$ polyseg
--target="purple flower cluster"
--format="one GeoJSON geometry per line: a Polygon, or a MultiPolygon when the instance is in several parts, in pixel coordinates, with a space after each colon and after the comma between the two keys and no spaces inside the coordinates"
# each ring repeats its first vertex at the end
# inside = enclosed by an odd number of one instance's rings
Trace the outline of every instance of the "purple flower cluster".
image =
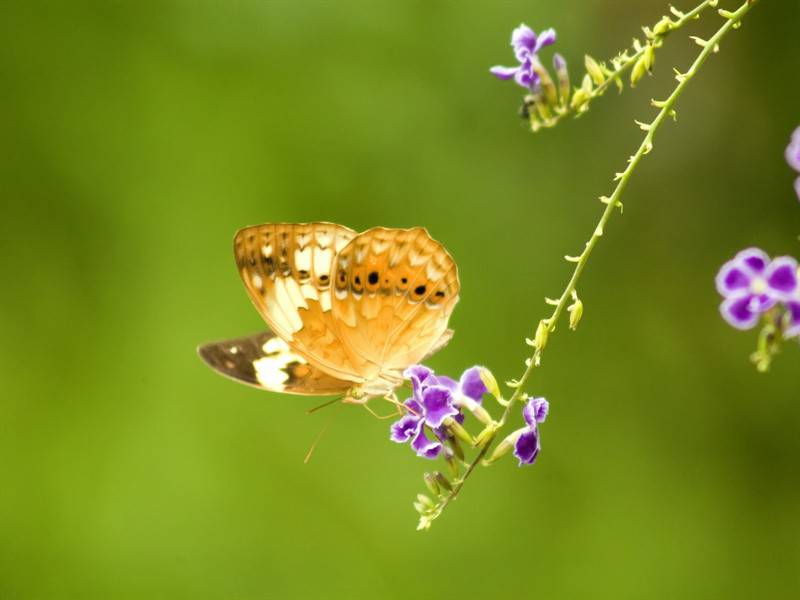
{"type": "Polygon", "coordinates": [[[544,422],[549,411],[549,404],[547,400],[541,397],[537,397],[529,400],[523,409],[523,417],[527,426],[520,431],[514,445],[514,455],[518,458],[520,466],[533,464],[535,461],[541,449],[539,432],[538,431],[538,424],[544,422]]]}
{"type": "MultiPolygon", "coordinates": [[[[512,31],[511,44],[516,58],[519,64],[513,67],[495,66],[490,69],[491,73],[500,79],[507,80],[512,78],[521,86],[533,92],[539,82],[539,76],[534,69],[534,64],[538,62],[538,52],[543,48],[554,43],[556,39],[556,33],[554,29],[548,29],[537,34],[524,23],[512,31]]],[[[560,56],[556,55],[555,62],[564,61],[560,56]]]]}
{"type": "Polygon", "coordinates": [[[762,315],[777,305],[783,304],[788,319],[784,331],[784,337],[792,337],[800,334],[800,283],[798,279],[798,263],[794,258],[785,256],[772,259],[763,251],[757,248],[749,248],[738,253],[734,258],[723,265],[716,278],[716,286],[723,299],[720,309],[723,318],[734,327],[744,330],[753,328],[759,321],[762,315]]]}
{"type": "MultiPolygon", "coordinates": [[[[785,152],[786,159],[788,163],[792,168],[800,173],[800,126],[793,132],[790,143],[785,152]]],[[[794,187],[799,199],[800,199],[800,175],[795,181],[794,187]]]]}
{"type": "Polygon", "coordinates": [[[432,370],[422,365],[413,365],[404,372],[404,376],[412,381],[413,394],[404,404],[408,412],[390,427],[390,439],[397,443],[409,443],[418,456],[430,459],[436,458],[442,450],[446,438],[445,421],[450,417],[460,424],[464,418],[458,406],[465,397],[479,404],[484,394],[488,391],[480,375],[480,367],[473,367],[465,371],[458,382],[446,376],[436,376],[432,370]],[[426,435],[426,426],[438,439],[432,440],[426,435]]]}

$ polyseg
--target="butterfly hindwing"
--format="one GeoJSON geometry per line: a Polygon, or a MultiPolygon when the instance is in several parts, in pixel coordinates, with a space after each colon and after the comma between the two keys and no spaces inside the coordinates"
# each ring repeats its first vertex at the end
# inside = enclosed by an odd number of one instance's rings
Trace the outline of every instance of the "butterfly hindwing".
{"type": "Polygon", "coordinates": [[[448,320],[457,301],[460,288],[456,265],[443,246],[431,238],[424,228],[396,229],[377,227],[356,236],[337,253],[332,274],[334,290],[332,301],[332,312],[339,337],[354,362],[365,360],[372,372],[364,374],[368,378],[380,371],[398,372],[426,357],[446,332],[448,320]]]}
{"type": "Polygon", "coordinates": [[[316,368],[303,357],[294,352],[286,342],[272,332],[268,331],[254,335],[202,345],[198,349],[198,353],[205,362],[216,371],[230,378],[255,387],[272,391],[304,395],[334,395],[343,394],[352,386],[352,382],[339,380],[316,368]]]}

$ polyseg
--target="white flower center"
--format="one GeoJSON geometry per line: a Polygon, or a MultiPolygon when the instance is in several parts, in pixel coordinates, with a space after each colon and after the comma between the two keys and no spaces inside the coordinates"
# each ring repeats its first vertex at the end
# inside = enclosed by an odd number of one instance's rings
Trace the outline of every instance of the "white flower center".
{"type": "Polygon", "coordinates": [[[756,276],[751,282],[750,288],[752,293],[757,294],[764,294],[767,290],[767,285],[766,281],[762,278],[756,276]]]}

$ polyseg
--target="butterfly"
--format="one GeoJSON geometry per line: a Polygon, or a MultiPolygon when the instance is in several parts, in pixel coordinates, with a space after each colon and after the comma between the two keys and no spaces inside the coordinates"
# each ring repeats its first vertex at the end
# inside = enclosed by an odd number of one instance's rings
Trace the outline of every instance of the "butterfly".
{"type": "Polygon", "coordinates": [[[259,334],[201,345],[197,353],[211,368],[230,378],[261,389],[303,395],[343,395],[345,402],[364,402],[370,398],[390,395],[403,381],[403,370],[437,352],[452,339],[453,331],[446,327],[459,296],[460,286],[456,264],[444,247],[420,227],[405,229],[377,227],[358,233],[344,226],[326,222],[294,224],[266,224],[239,229],[234,238],[234,251],[237,268],[250,298],[271,330],[259,334]]]}

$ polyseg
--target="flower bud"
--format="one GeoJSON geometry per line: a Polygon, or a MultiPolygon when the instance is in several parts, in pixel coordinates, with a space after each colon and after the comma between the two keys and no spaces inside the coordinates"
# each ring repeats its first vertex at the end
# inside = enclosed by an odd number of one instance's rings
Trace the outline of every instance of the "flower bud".
{"type": "Polygon", "coordinates": [[[645,74],[651,71],[654,63],[655,55],[654,47],[651,45],[647,45],[642,54],[633,67],[631,74],[631,85],[635,85],[645,74]]]}
{"type": "Polygon", "coordinates": [[[463,441],[471,446],[474,445],[474,441],[471,435],[467,432],[465,428],[452,418],[448,417],[444,422],[444,423],[448,430],[450,432],[458,439],[463,441]]]}
{"type": "Polygon", "coordinates": [[[438,483],[435,477],[429,473],[425,473],[423,477],[426,485],[431,492],[435,495],[440,495],[440,488],[438,483]]]}
{"type": "Polygon", "coordinates": [[[436,506],[432,499],[427,496],[423,494],[417,494],[417,501],[421,504],[429,509],[432,509],[436,506]]]}
{"type": "Polygon", "coordinates": [[[654,27],[652,33],[656,36],[662,36],[667,33],[671,30],[673,24],[670,18],[665,15],[654,27]]]}
{"type": "Polygon", "coordinates": [[[460,473],[459,463],[453,452],[450,448],[445,448],[444,458],[449,470],[452,477],[457,478],[460,473]]]}
{"type": "Polygon", "coordinates": [[[491,455],[486,461],[487,465],[494,462],[511,451],[519,438],[528,428],[521,428],[511,433],[497,445],[491,455]]]}
{"type": "Polygon", "coordinates": [[[487,389],[490,394],[497,398],[501,398],[502,396],[497,382],[490,370],[485,367],[480,367],[480,372],[479,370],[480,377],[487,389]]]}
{"type": "Polygon", "coordinates": [[[556,53],[553,58],[553,65],[558,79],[559,99],[561,105],[565,107],[569,100],[570,86],[567,64],[564,58],[560,54],[556,53]]]}
{"type": "Polygon", "coordinates": [[[448,437],[448,441],[452,449],[453,454],[460,460],[464,461],[464,453],[462,448],[457,438],[451,436],[448,437]]]}
{"type": "Polygon", "coordinates": [[[587,104],[590,98],[590,94],[582,88],[578,88],[573,94],[572,99],[570,105],[572,109],[578,112],[583,112],[589,108],[587,104]]]}
{"type": "Polygon", "coordinates": [[[591,78],[595,85],[601,85],[605,80],[605,76],[600,66],[592,57],[587,54],[585,57],[585,66],[591,78]]]}
{"type": "Polygon", "coordinates": [[[574,331],[575,331],[582,317],[583,311],[583,304],[581,300],[576,297],[574,300],[573,304],[568,307],[569,317],[569,328],[574,331]]]}
{"type": "Polygon", "coordinates": [[[537,350],[542,351],[545,347],[547,343],[549,335],[549,330],[547,322],[543,319],[538,324],[534,339],[534,343],[537,350]]]}
{"type": "Polygon", "coordinates": [[[557,89],[547,69],[542,65],[537,56],[534,55],[531,60],[531,64],[532,68],[539,77],[539,81],[543,94],[549,105],[554,106],[558,105],[557,89]]]}
{"type": "Polygon", "coordinates": [[[448,479],[440,472],[436,471],[433,475],[434,475],[436,481],[440,487],[448,491],[452,491],[452,485],[448,479]]]}

